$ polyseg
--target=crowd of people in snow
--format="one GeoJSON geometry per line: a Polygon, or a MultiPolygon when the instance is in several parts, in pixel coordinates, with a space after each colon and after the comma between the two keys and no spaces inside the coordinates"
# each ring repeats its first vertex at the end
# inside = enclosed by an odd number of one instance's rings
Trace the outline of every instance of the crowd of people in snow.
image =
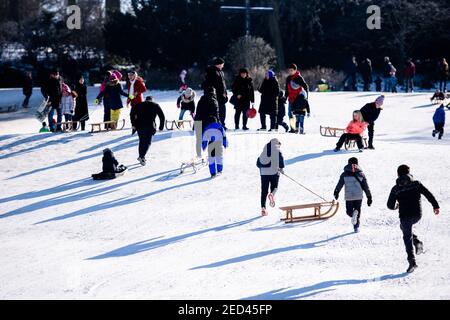
{"type": "MultiPolygon", "coordinates": [[[[195,100],[197,93],[187,84],[186,73],[181,73],[180,95],[175,105],[180,109],[178,120],[183,120],[187,111],[194,124],[197,157],[202,159],[202,153],[207,150],[209,171],[212,178],[220,176],[224,169],[224,148],[228,147],[226,119],[226,103],[231,103],[235,108],[234,122],[236,130],[248,131],[248,119],[256,117],[255,100],[255,86],[247,68],[240,69],[231,86],[232,95],[229,99],[224,72],[225,61],[218,57],[206,70],[202,86],[203,94],[196,105],[195,100]]],[[[107,71],[94,104],[103,102],[105,129],[114,129],[124,107],[122,97],[127,97],[133,136],[136,132],[139,138],[138,161],[143,167],[147,163],[146,156],[157,130],[163,131],[166,118],[162,109],[151,96],[143,97],[147,89],[144,81],[134,70],[128,73],[125,91],[121,84],[123,77],[118,70],[107,71]],[[159,128],[155,119],[159,118],[159,128]]],[[[259,110],[261,127],[258,131],[278,132],[280,125],[288,133],[305,134],[305,118],[310,116],[311,110],[308,99],[309,87],[295,64],[290,64],[287,69],[288,74],[283,92],[276,74],[273,70],[267,70],[261,85],[257,90],[261,95],[259,110]],[[287,107],[288,123],[284,122],[287,107]],[[267,116],[270,120],[270,127],[266,124],[267,116]]],[[[423,244],[412,232],[412,228],[421,218],[421,195],[425,196],[433,206],[435,214],[439,214],[439,205],[431,193],[410,175],[409,166],[403,165],[398,168],[398,179],[390,194],[387,205],[389,209],[399,210],[401,228],[409,262],[408,273],[417,267],[414,254],[423,252],[423,244]]],[[[41,132],[51,131],[56,132],[61,131],[62,115],[66,122],[81,122],[81,129],[85,130],[85,124],[89,117],[86,86],[82,76],[72,88],[61,80],[59,73],[55,69],[42,88],[42,93],[52,106],[48,117],[50,128],[44,123],[41,132]],[[56,111],[57,121],[52,120],[56,111]]],[[[341,189],[345,186],[346,213],[350,217],[355,232],[359,232],[363,194],[367,195],[367,205],[371,206],[373,200],[367,180],[356,158],[352,157],[348,161],[334,191],[334,198],[338,200],[341,189]]],[[[385,95],[380,95],[376,100],[353,112],[352,118],[336,145],[335,152],[339,151],[345,142],[354,141],[361,153],[364,149],[374,150],[374,126],[383,109],[385,95]],[[363,135],[367,128],[368,132],[367,147],[363,143],[363,135]]],[[[274,208],[280,177],[285,167],[280,140],[274,137],[264,148],[256,163],[261,175],[261,215],[268,215],[266,201],[274,208]]],[[[103,172],[93,175],[93,179],[113,179],[125,171],[126,167],[119,164],[112,151],[108,147],[103,154],[103,172]]],[[[348,79],[355,90],[356,73],[359,69],[364,80],[364,86],[367,91],[371,82],[371,64],[368,58],[358,67],[354,57],[348,79]]],[[[433,116],[434,128],[432,135],[442,139],[445,125],[445,111],[442,103],[433,116]]],[[[377,85],[384,81],[386,92],[395,92],[395,68],[386,57],[385,76],[377,85]]],[[[415,67],[412,61],[408,61],[405,70],[407,89],[413,91],[415,67]]],[[[446,77],[442,77],[441,87],[431,99],[445,98],[446,77]]],[[[444,71],[446,62],[444,58],[442,62],[444,71]]]]}

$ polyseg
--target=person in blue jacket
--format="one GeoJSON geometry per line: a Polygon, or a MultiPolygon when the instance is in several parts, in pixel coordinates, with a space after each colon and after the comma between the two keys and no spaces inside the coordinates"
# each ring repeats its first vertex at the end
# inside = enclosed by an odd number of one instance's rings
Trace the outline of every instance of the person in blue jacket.
{"type": "Polygon", "coordinates": [[[444,133],[445,119],[445,113],[444,106],[443,104],[438,108],[437,108],[435,112],[433,117],[433,121],[435,126],[435,130],[433,130],[432,135],[434,138],[439,132],[438,139],[442,139],[444,133]]]}
{"type": "Polygon", "coordinates": [[[205,150],[208,148],[208,156],[209,168],[212,179],[222,174],[223,170],[223,150],[228,147],[228,141],[225,132],[224,127],[220,123],[217,118],[213,117],[209,120],[209,124],[204,130],[202,136],[202,149],[205,150]]]}

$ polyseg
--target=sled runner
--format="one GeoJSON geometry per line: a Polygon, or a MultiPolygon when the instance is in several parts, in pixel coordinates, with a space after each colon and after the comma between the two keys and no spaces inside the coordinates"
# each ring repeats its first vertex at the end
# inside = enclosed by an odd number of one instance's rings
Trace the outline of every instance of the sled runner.
{"type": "Polygon", "coordinates": [[[48,115],[50,111],[51,107],[51,105],[49,105],[49,99],[44,99],[40,105],[37,109],[35,115],[38,121],[42,123],[43,122],[44,122],[48,115]]]}
{"type": "MultiPolygon", "coordinates": [[[[350,150],[358,148],[357,147],[356,140],[354,139],[347,139],[344,146],[346,151],[350,150]]],[[[363,137],[363,144],[366,149],[368,146],[368,141],[367,137],[363,137]]]]}
{"type": "Polygon", "coordinates": [[[444,104],[445,106],[447,99],[448,98],[441,99],[443,98],[435,98],[431,100],[431,103],[434,105],[440,104],[444,104]]]}
{"type": "Polygon", "coordinates": [[[192,120],[171,120],[173,121],[166,120],[165,125],[166,129],[170,131],[174,130],[176,127],[178,130],[182,130],[186,128],[186,126],[184,125],[188,124],[190,129],[194,128],[193,127],[193,125],[192,120]]]}
{"type": "Polygon", "coordinates": [[[323,202],[300,205],[281,207],[279,208],[286,213],[286,217],[281,219],[281,221],[285,221],[285,223],[291,223],[307,221],[319,220],[323,220],[328,219],[334,216],[337,212],[339,208],[339,202],[334,200],[331,202],[323,202]],[[294,211],[304,210],[307,209],[314,209],[314,215],[302,215],[294,216],[294,211]]]}
{"type": "Polygon", "coordinates": [[[201,168],[207,165],[207,162],[205,158],[194,158],[190,160],[182,163],[180,169],[180,174],[182,174],[184,173],[186,169],[191,168],[193,169],[194,174],[201,168]]]}
{"type": "Polygon", "coordinates": [[[64,132],[68,132],[77,131],[79,127],[79,122],[73,121],[69,121],[71,122],[61,122],[56,124],[56,125],[61,126],[62,131],[64,132]]]}
{"type": "Polygon", "coordinates": [[[343,134],[345,133],[345,129],[339,128],[330,127],[326,127],[320,126],[320,133],[322,136],[331,137],[338,137],[343,134]]]}
{"type": "Polygon", "coordinates": [[[117,168],[117,171],[114,173],[106,173],[102,172],[97,174],[92,174],[93,181],[94,180],[109,180],[114,179],[121,176],[125,175],[128,170],[128,168],[127,167],[123,165],[119,165],[117,168]]]}
{"type": "Polygon", "coordinates": [[[109,131],[118,130],[122,130],[125,126],[125,119],[123,119],[117,122],[115,121],[109,121],[97,123],[91,123],[91,133],[96,132],[109,131]],[[107,127],[103,129],[102,130],[102,126],[107,127]],[[115,129],[114,127],[115,125],[115,129]]]}

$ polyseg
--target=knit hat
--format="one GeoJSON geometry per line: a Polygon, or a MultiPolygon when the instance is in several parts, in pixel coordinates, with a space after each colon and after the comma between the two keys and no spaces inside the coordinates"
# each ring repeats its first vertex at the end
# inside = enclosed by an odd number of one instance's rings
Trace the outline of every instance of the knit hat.
{"type": "Polygon", "coordinates": [[[118,81],[119,80],[117,75],[116,74],[112,74],[109,78],[110,81],[118,81]]]}
{"type": "Polygon", "coordinates": [[[353,157],[348,160],[348,164],[354,165],[358,165],[358,159],[355,157],[353,157]]]}
{"type": "Polygon", "coordinates": [[[409,166],[405,165],[400,165],[397,170],[398,176],[407,175],[410,173],[410,169],[409,166]]]}
{"type": "Polygon", "coordinates": [[[271,79],[275,77],[275,73],[271,70],[268,70],[267,73],[268,78],[271,79]]]}
{"type": "Polygon", "coordinates": [[[213,65],[217,66],[215,65],[220,65],[225,63],[224,59],[220,58],[216,58],[215,60],[214,58],[213,65]]]}
{"type": "Polygon", "coordinates": [[[385,98],[385,96],[383,95],[379,96],[375,101],[375,103],[380,104],[378,105],[383,105],[385,98]]]}

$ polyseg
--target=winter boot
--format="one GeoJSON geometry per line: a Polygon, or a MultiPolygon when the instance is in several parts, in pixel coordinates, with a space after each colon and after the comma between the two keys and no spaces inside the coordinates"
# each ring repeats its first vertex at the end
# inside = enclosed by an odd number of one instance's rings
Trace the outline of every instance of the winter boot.
{"type": "Polygon", "coordinates": [[[414,259],[412,260],[408,260],[409,264],[408,268],[406,272],[409,273],[411,273],[418,267],[414,259]]]}
{"type": "Polygon", "coordinates": [[[435,137],[436,135],[436,130],[433,130],[432,132],[432,136],[435,137]]]}
{"type": "Polygon", "coordinates": [[[304,134],[304,128],[302,127],[300,127],[299,132],[299,134],[304,134]]]}
{"type": "Polygon", "coordinates": [[[268,210],[267,212],[266,208],[262,208],[261,211],[261,215],[263,216],[267,216],[268,214],[268,210]]]}
{"type": "Polygon", "coordinates": [[[373,145],[369,145],[367,149],[371,150],[375,150],[375,147],[373,145]]]}
{"type": "Polygon", "coordinates": [[[144,158],[139,157],[137,160],[138,160],[141,165],[141,166],[145,166],[146,164],[146,159],[144,158]]]}
{"type": "Polygon", "coordinates": [[[242,130],[247,131],[249,130],[249,128],[245,126],[245,127],[242,128],[242,130]]]}

